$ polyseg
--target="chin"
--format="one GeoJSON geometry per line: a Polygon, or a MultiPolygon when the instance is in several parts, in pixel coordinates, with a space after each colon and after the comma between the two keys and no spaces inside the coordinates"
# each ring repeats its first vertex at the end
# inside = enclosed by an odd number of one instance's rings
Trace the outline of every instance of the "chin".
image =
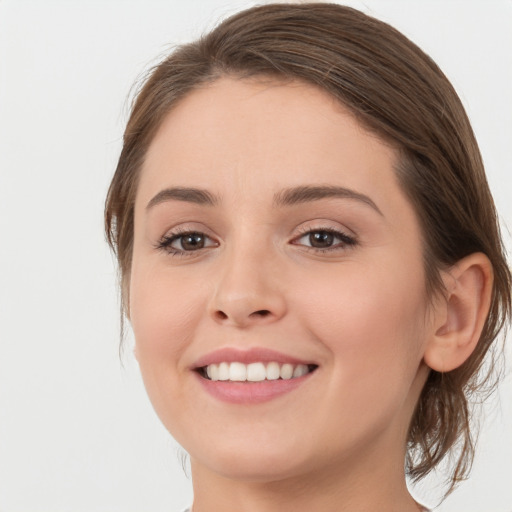
{"type": "Polygon", "coordinates": [[[190,452],[193,469],[195,463],[207,468],[211,471],[227,479],[249,482],[267,482],[284,480],[298,476],[311,468],[305,453],[300,453],[296,448],[283,447],[279,448],[274,444],[261,444],[256,441],[245,440],[242,446],[218,446],[211,445],[196,456],[190,452]]]}

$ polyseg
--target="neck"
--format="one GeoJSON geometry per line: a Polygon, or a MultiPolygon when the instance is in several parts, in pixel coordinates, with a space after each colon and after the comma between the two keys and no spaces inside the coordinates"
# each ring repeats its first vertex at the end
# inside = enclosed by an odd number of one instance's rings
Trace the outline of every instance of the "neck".
{"type": "Polygon", "coordinates": [[[285,478],[262,481],[239,480],[222,476],[210,470],[192,459],[192,473],[194,485],[194,505],[193,512],[224,512],[234,510],[242,512],[295,512],[299,510],[314,510],[318,512],[364,512],[370,510],[379,510],[379,512],[393,512],[397,510],[405,512],[417,512],[422,509],[411,496],[406,487],[402,459],[395,463],[389,463],[389,459],[376,457],[362,457],[359,452],[359,460],[346,464],[333,463],[333,465],[285,478]]]}

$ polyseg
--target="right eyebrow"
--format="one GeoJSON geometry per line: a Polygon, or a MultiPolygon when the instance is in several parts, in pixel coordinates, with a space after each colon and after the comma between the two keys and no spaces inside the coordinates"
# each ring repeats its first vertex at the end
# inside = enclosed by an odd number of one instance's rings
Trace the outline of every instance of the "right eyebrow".
{"type": "Polygon", "coordinates": [[[183,201],[201,205],[214,206],[219,203],[219,198],[213,195],[208,191],[203,189],[186,187],[170,187],[162,190],[155,195],[148,203],[146,207],[146,211],[161,203],[171,200],[183,201]]]}

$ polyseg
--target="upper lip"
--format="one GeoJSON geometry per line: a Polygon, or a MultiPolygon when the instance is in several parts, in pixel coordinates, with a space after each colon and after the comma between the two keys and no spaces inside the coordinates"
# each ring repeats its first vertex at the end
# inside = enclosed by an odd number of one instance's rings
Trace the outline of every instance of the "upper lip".
{"type": "Polygon", "coordinates": [[[291,364],[295,365],[302,364],[317,364],[312,361],[302,359],[285,354],[274,350],[261,347],[257,347],[245,350],[242,350],[234,348],[226,347],[208,353],[196,360],[192,366],[193,370],[213,364],[218,364],[224,362],[238,362],[246,364],[257,362],[276,362],[282,364],[291,364]]]}

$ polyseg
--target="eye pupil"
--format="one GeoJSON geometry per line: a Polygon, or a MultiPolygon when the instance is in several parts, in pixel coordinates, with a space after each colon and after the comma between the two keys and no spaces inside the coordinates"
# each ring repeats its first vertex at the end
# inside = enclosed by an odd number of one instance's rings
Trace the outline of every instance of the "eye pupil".
{"type": "Polygon", "coordinates": [[[204,236],[199,233],[189,233],[191,234],[184,235],[181,239],[181,245],[184,250],[195,250],[200,249],[204,247],[204,236]]]}
{"type": "Polygon", "coordinates": [[[323,248],[331,246],[334,240],[334,236],[332,233],[325,231],[319,231],[310,234],[309,239],[310,242],[313,247],[323,248]]]}

